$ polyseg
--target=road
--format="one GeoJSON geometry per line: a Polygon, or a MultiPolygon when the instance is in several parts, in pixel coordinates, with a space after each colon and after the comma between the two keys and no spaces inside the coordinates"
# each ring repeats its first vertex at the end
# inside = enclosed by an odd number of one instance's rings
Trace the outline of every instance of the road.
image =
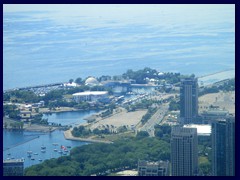
{"type": "Polygon", "coordinates": [[[155,125],[160,123],[164,117],[167,111],[168,111],[169,103],[165,103],[163,104],[162,104],[154,115],[140,128],[138,129],[141,131],[147,131],[149,133],[150,137],[154,137],[154,127],[155,125]]]}

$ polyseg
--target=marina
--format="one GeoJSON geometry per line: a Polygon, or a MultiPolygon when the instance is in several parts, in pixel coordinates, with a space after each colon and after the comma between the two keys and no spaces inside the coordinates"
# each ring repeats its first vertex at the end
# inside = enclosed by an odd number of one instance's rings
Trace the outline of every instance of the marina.
{"type": "MultiPolygon", "coordinates": [[[[4,129],[3,132],[3,159],[16,159],[23,158],[25,159],[24,166],[25,168],[30,166],[36,164],[40,163],[47,159],[57,158],[64,155],[64,156],[69,154],[71,149],[77,146],[88,144],[89,142],[74,141],[65,139],[63,131],[59,130],[56,130],[50,133],[44,133],[24,131],[22,132],[9,131],[4,129]],[[64,145],[64,149],[60,148],[64,145]]],[[[98,111],[91,110],[93,111],[70,112],[66,112],[55,114],[57,113],[52,113],[52,115],[47,115],[50,121],[55,122],[62,122],[66,124],[70,124],[74,123],[78,124],[80,123],[84,123],[84,117],[93,114],[98,111]]]]}

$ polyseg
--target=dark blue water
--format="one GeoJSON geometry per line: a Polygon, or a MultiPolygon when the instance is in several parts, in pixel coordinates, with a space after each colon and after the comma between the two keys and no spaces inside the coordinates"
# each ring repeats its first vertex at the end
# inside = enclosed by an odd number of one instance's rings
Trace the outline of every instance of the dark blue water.
{"type": "MultiPolygon", "coordinates": [[[[69,146],[73,147],[88,144],[85,142],[66,140],[64,137],[63,131],[57,130],[51,133],[29,132],[23,131],[25,132],[16,132],[4,130],[3,133],[3,159],[12,158],[24,158],[25,160],[24,166],[27,167],[36,164],[40,163],[39,159],[44,160],[52,158],[56,158],[64,155],[59,153],[60,147],[62,145],[66,147],[69,146]],[[27,157],[27,151],[32,151],[32,156],[36,160],[31,160],[31,158],[27,157]],[[46,146],[46,152],[44,153],[41,152],[41,146],[46,146]],[[57,143],[57,146],[52,144],[57,143]],[[35,152],[38,155],[34,155],[35,152]],[[54,151],[55,148],[57,151],[54,151]]],[[[49,120],[56,122],[61,122],[68,125],[70,124],[81,123],[86,122],[82,119],[87,116],[99,111],[90,110],[92,111],[72,112],[64,112],[58,114],[54,113],[48,116],[49,120]]],[[[66,153],[69,154],[69,152],[66,153]]]]}

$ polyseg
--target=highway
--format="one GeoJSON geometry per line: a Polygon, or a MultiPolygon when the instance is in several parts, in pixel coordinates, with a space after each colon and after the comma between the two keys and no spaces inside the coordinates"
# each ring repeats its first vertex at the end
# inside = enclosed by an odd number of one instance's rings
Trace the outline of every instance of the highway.
{"type": "Polygon", "coordinates": [[[165,103],[163,104],[162,104],[154,115],[140,128],[137,130],[143,131],[147,131],[149,133],[150,137],[154,137],[154,128],[155,124],[159,124],[162,120],[167,112],[169,107],[169,103],[165,103]]]}

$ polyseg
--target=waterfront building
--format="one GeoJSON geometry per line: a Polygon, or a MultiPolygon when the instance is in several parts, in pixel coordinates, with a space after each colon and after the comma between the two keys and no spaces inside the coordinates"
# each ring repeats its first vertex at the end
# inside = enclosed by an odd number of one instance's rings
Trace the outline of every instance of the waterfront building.
{"type": "Polygon", "coordinates": [[[198,85],[197,78],[192,78],[192,77],[190,78],[186,78],[181,80],[180,93],[180,119],[181,123],[186,124],[192,123],[196,123],[198,115],[198,85]]]}
{"type": "Polygon", "coordinates": [[[69,88],[73,87],[77,87],[78,86],[77,83],[73,82],[69,83],[71,82],[67,83],[64,83],[63,86],[65,87],[69,87],[69,88]]]}
{"type": "Polygon", "coordinates": [[[24,160],[22,159],[11,159],[9,160],[3,160],[3,176],[23,176],[24,168],[24,160]]]}
{"type": "Polygon", "coordinates": [[[128,81],[106,81],[101,83],[104,85],[102,86],[106,87],[111,88],[114,94],[124,94],[130,91],[131,91],[131,83],[128,81]]]}
{"type": "Polygon", "coordinates": [[[97,79],[93,77],[90,77],[86,79],[85,84],[85,85],[89,86],[93,87],[91,86],[95,86],[99,85],[99,83],[97,79]]]}
{"type": "Polygon", "coordinates": [[[81,92],[73,94],[73,98],[76,102],[85,101],[94,102],[103,100],[107,98],[108,96],[108,91],[87,91],[85,92],[81,92]]]}
{"type": "Polygon", "coordinates": [[[167,161],[161,161],[161,160],[157,162],[150,162],[142,160],[139,160],[138,163],[138,176],[169,176],[169,162],[167,161]]]}
{"type": "Polygon", "coordinates": [[[217,176],[234,176],[235,174],[235,117],[231,116],[226,117],[228,118],[223,119],[219,119],[212,122],[212,175],[217,176]]]}
{"type": "Polygon", "coordinates": [[[197,128],[186,128],[178,126],[174,126],[173,128],[172,126],[171,137],[171,166],[172,176],[193,176],[198,175],[198,145],[197,128]]]}

